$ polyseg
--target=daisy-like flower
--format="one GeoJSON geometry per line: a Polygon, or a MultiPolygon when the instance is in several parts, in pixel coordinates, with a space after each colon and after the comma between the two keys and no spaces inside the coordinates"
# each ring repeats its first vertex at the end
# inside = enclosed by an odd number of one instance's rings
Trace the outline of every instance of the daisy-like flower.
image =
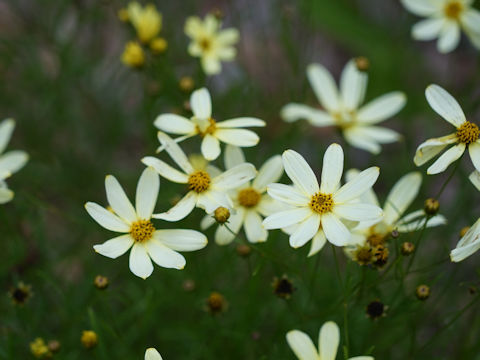
{"type": "Polygon", "coordinates": [[[378,206],[359,202],[358,198],[374,184],[379,175],[379,167],[372,167],[363,171],[351,181],[340,187],[340,182],[343,171],[344,153],[340,145],[334,143],[328,147],[324,155],[320,187],[314,173],[303,157],[293,150],[288,150],[283,153],[282,158],[285,170],[294,185],[274,184],[268,185],[267,190],[270,196],[293,207],[292,209],[278,212],[267,217],[263,223],[266,229],[277,229],[299,224],[297,228],[290,236],[290,245],[295,248],[303,246],[311,239],[315,237],[321,237],[317,241],[325,243],[325,239],[337,246],[345,246],[351,242],[351,232],[341,220],[354,221],[366,221],[378,219],[382,216],[382,211],[378,206]]]}
{"type": "MultiPolygon", "coordinates": [[[[229,192],[229,196],[233,201],[234,212],[230,216],[227,225],[231,232],[224,226],[218,226],[215,235],[215,240],[218,245],[225,245],[231,243],[243,225],[248,241],[254,243],[267,241],[268,232],[262,225],[262,216],[268,216],[274,211],[276,202],[266,193],[267,185],[275,182],[279,180],[283,173],[283,166],[281,156],[277,155],[269,158],[259,170],[257,175],[252,182],[247,182],[229,192]]],[[[239,165],[245,163],[245,158],[241,149],[237,147],[228,145],[225,151],[225,167],[227,170],[239,165]]],[[[201,226],[203,230],[207,228],[215,223],[215,219],[207,215],[203,220],[201,226]]]]}
{"type": "Polygon", "coordinates": [[[154,348],[148,348],[145,353],[145,360],[162,360],[162,358],[159,352],[154,348]]]}
{"type": "Polygon", "coordinates": [[[251,147],[256,145],[259,141],[259,136],[252,131],[241,128],[248,127],[261,127],[265,126],[265,122],[257,118],[249,117],[243,117],[217,122],[212,116],[212,107],[210,94],[206,87],[193,92],[190,99],[193,115],[190,119],[174,114],[163,114],[158,116],[153,124],[160,130],[169,133],[183,135],[175,140],[179,142],[196,135],[202,136],[201,153],[208,160],[214,160],[221,154],[220,142],[241,147],[251,147]]]}
{"type": "Polygon", "coordinates": [[[128,4],[127,10],[128,18],[131,23],[135,29],[138,37],[141,42],[147,44],[149,43],[160,33],[162,24],[162,17],[153,4],[148,4],[142,7],[142,5],[135,1],[128,4]]]}
{"type": "MultiPolygon", "coordinates": [[[[287,342],[294,353],[299,360],[335,360],[340,340],[340,334],[338,326],[335,322],[329,321],[322,325],[319,334],[319,340],[318,338],[319,345],[317,349],[308,335],[302,331],[294,330],[289,331],[286,336],[287,342]]],[[[370,356],[356,356],[358,357],[349,358],[349,360],[374,360],[374,358],[370,356]]]]}
{"type": "Polygon", "coordinates": [[[28,160],[28,155],[26,152],[18,150],[13,150],[3,153],[5,150],[9,142],[15,127],[15,121],[12,119],[5,119],[0,124],[0,204],[6,203],[12,200],[14,196],[14,192],[8,188],[5,180],[14,173],[20,170],[25,165],[28,160]]]}
{"type": "Polygon", "coordinates": [[[438,52],[447,53],[452,51],[458,46],[462,29],[471,39],[475,46],[480,47],[480,12],[472,7],[473,0],[401,0],[406,9],[416,15],[428,18],[415,24],[412,29],[412,37],[417,40],[429,41],[438,38],[437,45],[438,52]]]}
{"type": "Polygon", "coordinates": [[[332,76],[326,68],[319,64],[311,64],[307,69],[307,76],[315,94],[324,110],[317,109],[303,104],[291,103],[283,107],[281,111],[281,117],[289,123],[301,119],[305,119],[313,125],[318,127],[333,126],[339,127],[342,131],[346,141],[355,147],[377,154],[382,150],[380,144],[392,143],[399,140],[400,136],[396,131],[375,125],[397,114],[405,106],[406,98],[402,92],[390,92],[362,106],[364,101],[368,77],[367,73],[358,69],[357,61],[353,59],[348,62],[343,70],[340,80],[340,89],[338,89],[332,76]]]}
{"type": "Polygon", "coordinates": [[[236,166],[214,177],[206,170],[196,170],[178,145],[169,136],[164,133],[159,132],[158,137],[160,142],[170,156],[183,171],[177,170],[161,160],[154,157],[146,157],[141,160],[145,165],[153,167],[160,175],[173,182],[184,184],[188,184],[188,192],[176,205],[166,212],[152,215],[156,218],[168,221],[177,221],[182,219],[192,212],[195,206],[202,208],[209,214],[219,207],[223,207],[231,209],[233,205],[231,200],[228,195],[228,190],[238,187],[255,177],[256,173],[256,169],[252,164],[244,163],[236,166]]]}
{"type": "Polygon", "coordinates": [[[480,218],[475,223],[465,234],[460,240],[457,245],[456,248],[451,251],[450,256],[452,262],[459,262],[470,256],[476,252],[480,249],[480,218]]]}
{"type": "Polygon", "coordinates": [[[132,273],[144,279],[150,276],[153,271],[152,259],[159,266],[167,268],[183,269],[186,263],[185,259],[178,251],[196,251],[206,246],[208,240],[202,233],[193,230],[175,229],[157,230],[151,220],[159,192],[160,182],[158,174],[151,168],[145,168],[137,184],[135,208],[131,203],[116,178],[110,175],[106,177],[105,184],[107,199],[112,211],[92,202],[86,202],[85,207],[90,216],[103,227],[109,230],[124,234],[107,241],[100,245],[95,245],[94,249],[97,253],[114,259],[124,254],[131,248],[129,262],[129,266],[132,273]]]}
{"type": "Polygon", "coordinates": [[[221,23],[213,14],[207,14],[203,22],[199,17],[195,16],[187,18],[185,25],[184,31],[191,39],[188,49],[189,54],[194,57],[200,57],[203,70],[208,75],[213,75],[221,72],[221,61],[232,61],[236,55],[236,50],[234,46],[238,41],[239,37],[239,33],[237,29],[231,27],[220,31],[221,23]]]}
{"type": "Polygon", "coordinates": [[[440,173],[446,170],[449,165],[461,157],[467,148],[473,164],[476,170],[480,170],[480,140],[479,142],[480,131],[479,127],[473,122],[467,121],[463,111],[457,101],[446,91],[437,85],[429,85],[426,90],[426,98],[433,110],[456,128],[454,133],[438,138],[430,139],[419,145],[414,158],[414,162],[417,166],[421,166],[437,155],[449,145],[454,145],[442,154],[427,170],[427,174],[431,175],[440,173]]]}

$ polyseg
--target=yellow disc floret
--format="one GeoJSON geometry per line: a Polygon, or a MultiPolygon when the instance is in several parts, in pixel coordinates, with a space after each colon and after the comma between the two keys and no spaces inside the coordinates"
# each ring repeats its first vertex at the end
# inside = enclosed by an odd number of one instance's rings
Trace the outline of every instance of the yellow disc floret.
{"type": "Polygon", "coordinates": [[[151,239],[156,229],[155,228],[153,224],[150,220],[139,220],[131,224],[130,234],[136,242],[142,242],[147,241],[151,239]]]}
{"type": "Polygon", "coordinates": [[[480,135],[480,131],[479,127],[475,124],[471,122],[467,121],[465,121],[461,126],[457,128],[457,130],[456,134],[459,141],[468,145],[469,144],[474,142],[478,139],[480,135]]]}
{"type": "Polygon", "coordinates": [[[208,173],[204,171],[196,171],[189,176],[188,183],[189,190],[192,190],[198,193],[201,193],[205,191],[210,187],[211,179],[208,173]]]}
{"type": "Polygon", "coordinates": [[[451,1],[446,4],[444,10],[445,16],[450,19],[454,20],[458,20],[463,10],[463,4],[459,1],[451,1]]]}
{"type": "Polygon", "coordinates": [[[216,129],[216,122],[213,118],[209,118],[208,120],[208,124],[202,122],[202,124],[197,124],[197,132],[203,137],[208,134],[212,135],[213,134],[215,133],[216,129]]]}
{"type": "Polygon", "coordinates": [[[238,201],[241,206],[249,208],[256,206],[260,200],[261,196],[259,192],[252,188],[247,188],[242,190],[241,190],[238,195],[238,201]]]}
{"type": "Polygon", "coordinates": [[[311,209],[318,213],[323,214],[332,211],[334,203],[333,202],[333,198],[331,194],[323,194],[319,192],[312,196],[309,205],[311,209]]]}

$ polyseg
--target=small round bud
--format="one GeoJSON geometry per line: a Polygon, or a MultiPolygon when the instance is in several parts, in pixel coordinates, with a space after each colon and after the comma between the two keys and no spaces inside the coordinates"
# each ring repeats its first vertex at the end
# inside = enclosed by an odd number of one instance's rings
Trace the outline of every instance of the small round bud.
{"type": "Polygon", "coordinates": [[[275,277],[273,280],[272,285],[274,294],[280,298],[288,300],[296,289],[295,288],[291,280],[289,280],[287,276],[285,275],[284,275],[280,278],[275,277]]]}
{"type": "Polygon", "coordinates": [[[392,233],[390,234],[393,239],[397,239],[398,238],[400,234],[399,234],[398,230],[394,230],[390,232],[392,233]]]}
{"type": "Polygon", "coordinates": [[[477,287],[472,285],[473,286],[469,286],[468,290],[471,295],[475,295],[478,291],[477,287]]]}
{"type": "Polygon", "coordinates": [[[228,220],[230,216],[230,210],[224,207],[218,207],[214,212],[214,217],[217,222],[217,223],[222,224],[226,223],[228,220]]]}
{"type": "Polygon", "coordinates": [[[422,285],[424,284],[417,286],[416,291],[416,297],[420,300],[426,300],[430,295],[430,288],[426,285],[422,285]]]}
{"type": "Polygon", "coordinates": [[[60,350],[61,346],[60,342],[57,340],[50,340],[48,343],[48,347],[51,352],[54,353],[58,352],[60,350]]]}
{"type": "Polygon", "coordinates": [[[401,247],[401,251],[402,255],[407,256],[411,254],[415,251],[415,246],[413,243],[409,242],[403,242],[401,247]]]}
{"type": "Polygon", "coordinates": [[[94,347],[98,344],[98,339],[97,335],[94,331],[90,330],[84,330],[82,333],[81,338],[81,342],[84,347],[88,349],[90,349],[94,347]]]}
{"type": "Polygon", "coordinates": [[[439,205],[439,201],[433,198],[427,198],[429,199],[425,200],[424,207],[425,213],[428,215],[434,215],[438,213],[440,204],[439,205]]]}
{"type": "Polygon", "coordinates": [[[166,40],[163,38],[158,37],[158,38],[153,39],[150,43],[150,48],[153,54],[157,54],[156,55],[164,53],[167,49],[168,48],[168,44],[166,40]]]}
{"type": "Polygon", "coordinates": [[[32,289],[31,285],[27,285],[22,282],[19,282],[16,287],[11,288],[9,292],[9,295],[12,301],[15,305],[18,305],[23,306],[33,295],[32,289]]]}
{"type": "Polygon", "coordinates": [[[374,320],[381,317],[385,315],[386,306],[379,300],[374,300],[367,305],[366,312],[367,316],[374,320]]]}
{"type": "Polygon", "coordinates": [[[190,292],[194,290],[195,290],[196,285],[194,280],[190,279],[186,279],[182,284],[182,288],[187,292],[190,292]]]}
{"type": "Polygon", "coordinates": [[[107,277],[101,275],[97,275],[94,280],[94,284],[97,289],[101,289],[102,290],[107,288],[109,284],[109,281],[107,277]]]}
{"type": "Polygon", "coordinates": [[[217,292],[212,292],[209,296],[207,300],[207,308],[210,313],[214,315],[225,311],[227,306],[227,303],[223,295],[217,292]]]}
{"type": "Polygon", "coordinates": [[[193,89],[195,85],[193,78],[189,76],[184,76],[180,78],[179,83],[179,88],[183,91],[187,93],[191,92],[193,89]]]}
{"type": "Polygon", "coordinates": [[[242,257],[248,257],[251,253],[251,248],[249,245],[245,244],[239,244],[236,248],[237,254],[242,257]]]}
{"type": "Polygon", "coordinates": [[[369,59],[363,56],[361,56],[356,58],[355,59],[355,64],[358,70],[361,71],[367,71],[369,68],[370,64],[369,59]]]}
{"type": "Polygon", "coordinates": [[[460,231],[459,233],[460,237],[464,237],[467,232],[470,228],[469,226],[465,226],[467,227],[463,227],[460,231]]]}

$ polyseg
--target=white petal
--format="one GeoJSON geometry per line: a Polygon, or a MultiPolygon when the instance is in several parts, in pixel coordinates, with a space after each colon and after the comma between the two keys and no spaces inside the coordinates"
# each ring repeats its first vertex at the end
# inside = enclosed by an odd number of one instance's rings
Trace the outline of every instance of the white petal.
{"type": "Polygon", "coordinates": [[[367,151],[373,154],[377,154],[381,152],[381,147],[375,142],[370,138],[361,136],[354,130],[358,127],[351,127],[344,130],[343,134],[347,142],[354,147],[367,151]]]}
{"type": "Polygon", "coordinates": [[[454,249],[450,252],[451,261],[455,262],[459,262],[463,260],[471,255],[480,249],[480,218],[467,232],[462,238],[454,249]]]}
{"type": "Polygon", "coordinates": [[[254,127],[263,127],[266,125],[264,121],[260,119],[251,117],[242,117],[240,118],[236,118],[223,121],[219,122],[216,123],[217,128],[233,128],[254,127]]]}
{"type": "Polygon", "coordinates": [[[404,93],[400,92],[390,92],[375,99],[368,103],[359,110],[357,114],[357,120],[360,122],[370,124],[375,124],[385,120],[393,116],[399,112],[405,105],[406,101],[406,97],[404,93]]]}
{"type": "Polygon", "coordinates": [[[321,216],[321,224],[324,231],[326,237],[329,242],[337,246],[344,246],[349,243],[351,235],[349,231],[345,225],[339,220],[337,216],[331,213],[328,213],[321,216]]]}
{"type": "Polygon", "coordinates": [[[475,33],[476,34],[480,34],[480,11],[472,8],[463,13],[461,20],[462,24],[465,28],[467,32],[475,33]]]}
{"type": "Polygon", "coordinates": [[[219,74],[221,71],[221,64],[219,60],[215,55],[215,57],[211,56],[203,56],[201,59],[201,64],[204,71],[207,75],[212,75],[219,74]]]}
{"type": "Polygon", "coordinates": [[[229,28],[221,30],[217,34],[217,41],[223,44],[224,45],[229,45],[233,44],[237,42],[240,36],[239,32],[237,29],[233,28],[229,28]]]}
{"type": "Polygon", "coordinates": [[[136,209],[139,219],[150,219],[155,207],[157,201],[160,185],[160,180],[158,175],[152,167],[147,167],[143,172],[138,182],[136,192],[136,209]]]}
{"type": "Polygon", "coordinates": [[[335,204],[343,203],[354,199],[362,195],[366,191],[371,188],[376,181],[379,175],[379,167],[372,167],[363,171],[355,177],[354,177],[352,181],[348,182],[335,192],[333,196],[335,204]]]}
{"type": "Polygon", "coordinates": [[[96,252],[104,256],[114,259],[122,255],[128,251],[132,245],[133,245],[134,241],[130,234],[125,234],[127,235],[122,235],[109,240],[101,244],[92,246],[96,252]]]}
{"type": "Polygon", "coordinates": [[[237,187],[245,183],[255,177],[257,172],[255,168],[252,164],[248,163],[243,163],[232,168],[226,171],[220,175],[212,179],[212,186],[219,189],[232,189],[237,187]]]}
{"type": "Polygon", "coordinates": [[[374,358],[370,356],[358,356],[350,358],[347,360],[374,360],[374,358]]]}
{"type": "Polygon", "coordinates": [[[236,166],[246,162],[245,157],[242,150],[238,147],[233,145],[228,145],[225,147],[224,160],[225,169],[230,169],[236,166]]]}
{"type": "Polygon", "coordinates": [[[476,170],[469,175],[469,179],[472,183],[477,189],[479,192],[480,190],[480,172],[476,170]]]}
{"type": "Polygon", "coordinates": [[[11,190],[7,188],[0,188],[0,204],[4,204],[12,200],[14,196],[14,192],[11,190]]]}
{"type": "Polygon", "coordinates": [[[457,142],[457,137],[455,133],[439,138],[430,139],[419,145],[419,147],[417,148],[414,160],[415,165],[420,166],[424,164],[441,152],[448,144],[452,144],[457,142]]]}
{"type": "Polygon", "coordinates": [[[342,147],[335,143],[329,146],[324,154],[322,172],[321,177],[320,192],[327,194],[331,194],[337,189],[340,182],[343,171],[344,159],[344,155],[342,147]]]}
{"type": "Polygon", "coordinates": [[[109,203],[115,213],[122,218],[125,222],[129,223],[133,222],[137,220],[137,215],[135,210],[130,201],[126,195],[122,187],[114,176],[108,175],[105,179],[105,186],[108,203],[109,203]]]}
{"type": "Polygon", "coordinates": [[[348,110],[356,110],[361,103],[363,102],[368,79],[367,73],[362,71],[358,70],[354,59],[351,59],[346,65],[343,70],[340,80],[340,91],[342,96],[343,104],[348,110]]]}
{"type": "Polygon", "coordinates": [[[337,87],[333,78],[329,71],[320,64],[310,64],[307,69],[307,76],[314,92],[322,106],[329,111],[332,112],[338,111],[340,107],[340,99],[337,87]]]}
{"type": "Polygon", "coordinates": [[[463,154],[465,150],[466,146],[464,143],[461,143],[453,146],[440,156],[427,170],[427,174],[431,175],[440,173],[446,170],[447,167],[453,162],[460,158],[463,154]]]}
{"type": "Polygon", "coordinates": [[[0,124],[0,154],[3,153],[7,146],[9,142],[15,127],[15,121],[12,119],[4,119],[0,124]]]}
{"type": "Polygon", "coordinates": [[[319,192],[319,188],[317,179],[314,173],[308,164],[302,156],[298,153],[292,150],[287,150],[283,153],[282,158],[285,170],[288,176],[292,181],[305,195],[310,196],[318,192],[319,192]]]}
{"type": "Polygon", "coordinates": [[[423,40],[425,41],[432,40],[438,37],[443,27],[445,22],[445,18],[429,18],[416,23],[412,28],[412,37],[417,40],[423,40]]]}
{"type": "Polygon", "coordinates": [[[216,222],[213,216],[207,214],[207,215],[204,216],[200,223],[200,228],[201,230],[205,230],[212,226],[212,225],[216,223],[216,222]]]}
{"type": "Polygon", "coordinates": [[[195,251],[203,248],[207,245],[208,241],[206,236],[198,231],[186,229],[165,229],[155,231],[154,238],[161,242],[162,244],[171,249],[177,251],[195,251]]]}
{"type": "Polygon", "coordinates": [[[361,125],[357,126],[353,125],[349,130],[354,132],[354,136],[361,137],[368,139],[373,142],[381,144],[385,144],[394,142],[398,141],[401,137],[399,133],[395,131],[390,129],[377,126],[365,126],[361,125]]]}
{"type": "Polygon", "coordinates": [[[214,212],[218,207],[224,207],[228,209],[232,209],[233,207],[231,200],[225,191],[226,190],[213,191],[213,190],[198,195],[197,200],[197,207],[204,209],[206,213],[210,214],[214,212]]]}
{"type": "Polygon", "coordinates": [[[428,16],[438,11],[438,6],[435,6],[435,2],[416,0],[401,0],[402,3],[406,9],[414,14],[421,16],[428,16]]]}
{"type": "Polygon", "coordinates": [[[259,170],[257,175],[253,182],[252,186],[260,192],[264,192],[269,184],[271,184],[279,180],[284,172],[282,159],[280,155],[276,155],[267,160],[262,166],[259,170]]]}
{"type": "Polygon", "coordinates": [[[193,173],[193,168],[189,162],[187,157],[183,151],[177,143],[166,134],[158,131],[158,138],[165,150],[180,168],[187,174],[193,173]]]}
{"type": "Polygon", "coordinates": [[[209,161],[214,160],[221,154],[220,144],[217,138],[209,134],[207,134],[203,139],[202,141],[201,148],[202,155],[209,161]]]}
{"type": "Polygon", "coordinates": [[[180,183],[188,183],[188,175],[177,170],[172,167],[164,162],[154,157],[149,156],[144,158],[140,161],[147,166],[153,167],[160,175],[169,180],[173,182],[180,183]]]}
{"type": "MultiPolygon", "coordinates": [[[[361,203],[366,203],[372,204],[380,207],[378,199],[374,191],[370,188],[363,194],[359,197],[361,203]]],[[[360,171],[356,169],[351,169],[347,171],[346,176],[346,182],[349,182],[353,180],[353,178],[360,174],[360,171]]]]}
{"type": "Polygon", "coordinates": [[[190,101],[192,111],[195,117],[202,119],[207,119],[211,117],[212,110],[211,99],[209,91],[205,88],[201,88],[201,89],[194,91],[191,96],[190,101]]]}
{"type": "Polygon", "coordinates": [[[167,212],[155,214],[152,215],[153,218],[160,219],[172,222],[181,220],[191,213],[196,204],[196,200],[197,198],[196,194],[192,191],[190,191],[179,201],[171,208],[167,212]]]}
{"type": "Polygon", "coordinates": [[[226,226],[218,226],[215,235],[215,242],[219,245],[226,245],[231,243],[239,232],[244,220],[245,213],[243,209],[238,209],[237,213],[232,213],[229,219],[227,224],[228,230],[226,226]]]}
{"type": "Polygon", "coordinates": [[[477,171],[480,171],[480,143],[478,140],[477,142],[469,144],[468,147],[470,157],[473,164],[477,171]]]}
{"type": "Polygon", "coordinates": [[[129,268],[133,274],[144,279],[148,278],[152,274],[153,270],[153,265],[147,252],[146,248],[141,244],[136,243],[132,248],[130,252],[129,263],[129,268]]]}
{"type": "Polygon", "coordinates": [[[125,222],[111,212],[96,203],[90,202],[85,203],[85,208],[91,217],[99,224],[106,229],[117,232],[125,232],[125,233],[130,231],[130,225],[125,222]]]}
{"type": "Polygon", "coordinates": [[[196,132],[195,124],[188,119],[182,116],[174,114],[163,114],[158,116],[154,122],[154,124],[159,130],[170,133],[175,134],[191,134],[196,132]]]}
{"type": "Polygon", "coordinates": [[[329,126],[334,124],[332,117],[327,112],[317,109],[311,107],[306,105],[294,103],[286,104],[281,110],[281,114],[280,115],[284,121],[289,122],[293,122],[302,119],[309,121],[312,125],[321,127],[325,126],[329,126]]]}
{"type": "Polygon", "coordinates": [[[186,261],[184,257],[179,253],[171,249],[163,244],[159,241],[153,238],[144,244],[148,254],[153,261],[158,265],[165,268],[169,268],[182,269],[185,267],[186,261]]]}
{"type": "Polygon", "coordinates": [[[291,225],[299,223],[306,219],[307,217],[312,215],[312,211],[308,208],[296,208],[288,210],[279,212],[271,215],[264,219],[263,224],[266,229],[278,229],[287,227],[291,225]]]}
{"type": "Polygon", "coordinates": [[[282,184],[275,183],[268,186],[267,191],[270,196],[275,199],[291,205],[298,206],[307,206],[310,201],[310,198],[306,196],[298,190],[293,186],[282,184]]]}
{"type": "Polygon", "coordinates": [[[257,134],[251,130],[241,129],[216,129],[215,135],[218,139],[225,143],[238,146],[245,147],[250,147],[254,146],[259,143],[259,138],[257,134]]]}
{"type": "Polygon", "coordinates": [[[286,336],[287,342],[294,353],[299,360],[319,360],[319,356],[315,347],[308,335],[300,331],[296,330],[293,330],[288,332],[286,336]]]}
{"type": "Polygon", "coordinates": [[[268,235],[268,231],[263,227],[262,223],[262,219],[256,211],[251,210],[246,212],[244,223],[244,227],[247,239],[250,243],[265,242],[268,235]]]}
{"type": "Polygon", "coordinates": [[[318,253],[324,246],[326,242],[326,238],[322,228],[315,234],[315,235],[312,240],[312,241],[308,257],[310,257],[318,253]]]}
{"type": "Polygon", "coordinates": [[[6,153],[0,156],[0,173],[8,172],[12,174],[16,172],[22,168],[27,162],[29,158],[28,154],[26,152],[18,150],[14,150],[6,153]]]}
{"type": "Polygon", "coordinates": [[[311,239],[315,236],[319,229],[320,223],[320,214],[313,214],[313,215],[304,220],[292,234],[289,239],[290,246],[294,248],[298,248],[304,245],[311,239]]]}
{"type": "Polygon", "coordinates": [[[460,40],[460,27],[456,21],[448,21],[443,27],[438,39],[437,46],[438,51],[442,53],[447,53],[453,51],[457,47],[460,40]]]}
{"type": "Polygon", "coordinates": [[[335,205],[333,212],[338,216],[345,219],[353,221],[368,221],[377,219],[380,220],[383,214],[381,208],[372,204],[352,203],[345,204],[335,205]]]}
{"type": "Polygon", "coordinates": [[[145,353],[145,360],[162,360],[162,358],[161,356],[156,349],[152,348],[148,348],[145,353]]]}
{"type": "Polygon", "coordinates": [[[330,321],[327,322],[321,327],[319,335],[319,341],[320,359],[325,360],[335,360],[339,343],[340,335],[339,329],[335,322],[330,321]]]}
{"type": "Polygon", "coordinates": [[[456,100],[446,91],[438,85],[431,85],[427,87],[425,92],[426,98],[432,109],[445,119],[447,121],[457,128],[463,124],[467,120],[462,109],[456,100]]]}
{"type": "Polygon", "coordinates": [[[383,221],[387,224],[394,224],[411,204],[418,194],[422,180],[421,174],[418,172],[412,172],[399,179],[390,192],[385,203],[384,210],[384,216],[383,221]]]}
{"type": "Polygon", "coordinates": [[[260,200],[255,209],[258,212],[263,216],[266,217],[281,210],[289,208],[292,208],[287,205],[272,198],[269,195],[265,194],[266,195],[262,195],[260,200]]]}

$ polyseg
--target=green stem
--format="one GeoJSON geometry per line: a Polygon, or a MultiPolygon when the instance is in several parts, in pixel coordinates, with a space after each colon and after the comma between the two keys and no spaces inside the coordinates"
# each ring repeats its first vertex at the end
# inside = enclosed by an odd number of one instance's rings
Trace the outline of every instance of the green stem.
{"type": "Polygon", "coordinates": [[[347,284],[343,282],[341,276],[339,263],[336,252],[335,246],[332,243],[331,246],[334,258],[336,270],[340,285],[343,291],[343,305],[344,335],[345,339],[344,354],[344,358],[347,359],[349,358],[348,353],[349,355],[349,343],[348,320],[348,303],[347,284]]]}

